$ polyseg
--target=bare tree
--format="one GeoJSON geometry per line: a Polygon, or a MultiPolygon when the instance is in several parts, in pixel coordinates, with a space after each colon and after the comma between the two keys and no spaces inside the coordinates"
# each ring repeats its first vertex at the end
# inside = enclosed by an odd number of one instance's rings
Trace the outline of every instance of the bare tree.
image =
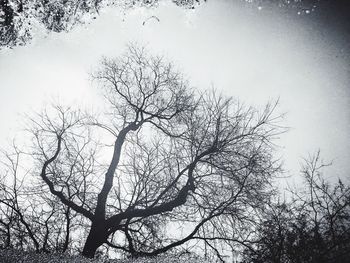
{"type": "Polygon", "coordinates": [[[43,187],[43,183],[37,184],[33,177],[33,169],[26,169],[31,163],[31,157],[23,151],[13,142],[10,150],[1,152],[1,156],[0,160],[1,168],[0,195],[0,232],[1,239],[0,243],[2,248],[11,247],[24,250],[33,250],[37,252],[67,251],[70,241],[70,233],[72,230],[74,219],[76,216],[69,207],[64,206],[49,194],[43,187]]]}
{"type": "Polygon", "coordinates": [[[31,155],[35,158],[35,166],[46,189],[72,213],[79,215],[83,233],[88,224],[89,228],[82,255],[92,258],[102,245],[111,247],[132,256],[152,256],[174,249],[193,249],[194,244],[199,244],[223,262],[228,250],[233,252],[235,245],[246,245],[251,235],[251,225],[271,193],[270,179],[279,171],[279,162],[273,158],[274,145],[271,141],[284,130],[278,125],[281,116],[274,116],[275,104],[269,104],[262,110],[246,107],[234,99],[225,97],[214,91],[202,93],[192,89],[171,63],[167,63],[162,57],[149,55],[144,48],[131,45],[125,54],[115,59],[104,59],[93,77],[101,89],[108,104],[104,112],[96,116],[57,106],[32,117],[30,130],[33,142],[31,155]]]}
{"type": "Polygon", "coordinates": [[[0,200],[1,218],[1,224],[6,230],[1,231],[7,236],[3,246],[8,247],[12,246],[14,242],[19,242],[18,246],[23,249],[28,241],[24,240],[27,238],[20,233],[22,232],[26,233],[30,243],[32,244],[27,247],[32,247],[37,251],[41,250],[38,238],[35,234],[34,228],[35,228],[28,218],[27,213],[30,209],[30,204],[24,202],[23,195],[23,185],[24,177],[19,175],[20,173],[20,160],[23,154],[15,144],[13,145],[14,152],[2,152],[1,165],[2,163],[3,173],[1,185],[1,196],[0,200]]]}

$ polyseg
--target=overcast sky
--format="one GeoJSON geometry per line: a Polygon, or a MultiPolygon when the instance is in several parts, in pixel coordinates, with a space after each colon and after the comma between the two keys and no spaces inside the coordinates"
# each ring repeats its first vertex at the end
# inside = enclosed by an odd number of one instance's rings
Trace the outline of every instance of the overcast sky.
{"type": "Polygon", "coordinates": [[[79,26],[69,33],[52,34],[45,38],[39,32],[30,45],[0,51],[0,142],[2,146],[17,133],[23,123],[22,113],[42,108],[46,101],[57,98],[68,103],[91,105],[98,104],[96,97],[98,93],[91,85],[88,74],[103,56],[115,56],[121,53],[128,42],[135,41],[147,45],[150,49],[168,56],[186,74],[192,86],[201,89],[208,89],[213,86],[227,95],[237,97],[247,105],[263,106],[268,100],[281,99],[278,111],[287,113],[283,124],[292,128],[276,143],[282,146],[280,151],[285,161],[286,174],[297,174],[301,157],[320,149],[325,160],[333,160],[332,177],[346,177],[350,167],[350,88],[349,54],[332,34],[328,34],[303,20],[288,18],[282,13],[241,7],[233,1],[220,1],[210,1],[194,10],[185,10],[166,2],[155,9],[138,8],[127,12],[121,12],[116,8],[107,9],[89,25],[79,26]],[[143,21],[153,15],[157,16],[160,21],[149,19],[143,26],[143,21]]]}

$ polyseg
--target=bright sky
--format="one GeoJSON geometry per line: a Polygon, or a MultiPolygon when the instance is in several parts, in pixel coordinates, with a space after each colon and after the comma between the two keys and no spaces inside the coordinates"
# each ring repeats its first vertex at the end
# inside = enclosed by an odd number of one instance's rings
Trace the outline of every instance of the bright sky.
{"type": "Polygon", "coordinates": [[[186,74],[194,88],[207,89],[213,86],[228,95],[240,98],[244,103],[262,106],[269,100],[280,98],[280,112],[288,112],[283,124],[292,128],[276,143],[282,146],[281,151],[285,160],[285,169],[291,174],[297,174],[301,157],[320,149],[325,160],[333,160],[332,177],[346,177],[350,167],[350,89],[349,56],[332,37],[324,34],[313,25],[306,24],[300,20],[292,20],[277,12],[261,11],[240,7],[236,1],[218,0],[209,2],[194,10],[186,10],[179,8],[168,2],[163,3],[156,9],[137,8],[124,13],[115,8],[106,10],[96,19],[88,25],[77,27],[69,33],[52,34],[47,37],[37,36],[30,45],[0,51],[0,142],[3,146],[23,125],[21,114],[42,108],[46,102],[56,98],[69,103],[98,104],[96,98],[97,90],[91,86],[88,74],[98,62],[102,55],[115,56],[121,53],[128,42],[137,41],[158,53],[162,53],[169,57],[186,74]],[[161,22],[151,18],[142,26],[143,21],[153,15],[157,16],[161,22]]]}

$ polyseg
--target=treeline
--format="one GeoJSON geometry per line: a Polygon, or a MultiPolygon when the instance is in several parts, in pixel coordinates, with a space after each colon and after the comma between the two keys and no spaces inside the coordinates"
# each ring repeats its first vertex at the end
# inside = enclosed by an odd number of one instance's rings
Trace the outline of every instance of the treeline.
{"type": "Polygon", "coordinates": [[[345,185],[341,180],[334,184],[330,184],[322,173],[326,165],[322,164],[319,153],[306,161],[302,171],[304,187],[290,192],[291,196],[289,201],[278,201],[268,206],[257,229],[256,233],[258,237],[252,245],[245,249],[243,258],[245,263],[252,262],[258,263],[269,262],[282,262],[339,263],[348,262],[350,254],[350,189],[349,185],[345,185]]]}
{"type": "MultiPolygon", "coordinates": [[[[332,184],[326,180],[322,170],[327,166],[320,162],[320,153],[305,161],[302,172],[304,186],[289,192],[288,200],[279,193],[275,194],[261,211],[260,217],[252,217],[254,229],[250,229],[250,235],[240,241],[233,255],[239,259],[235,262],[250,263],[342,263],[347,262],[350,255],[350,187],[340,180],[332,184]]],[[[86,235],[88,224],[73,211],[42,190],[42,186],[38,185],[26,186],[15,176],[19,171],[19,161],[24,153],[18,151],[11,154],[3,155],[1,161],[7,167],[6,176],[2,175],[0,187],[0,248],[5,251],[0,253],[9,257],[19,253],[13,251],[32,251],[51,254],[64,253],[68,255],[80,254],[82,246],[81,237],[86,235]]],[[[218,257],[206,253],[206,249],[199,256],[210,261],[227,262],[226,258],[231,258],[217,249],[218,257]]],[[[100,250],[95,256],[105,258],[110,248],[106,246],[104,251],[100,250]]],[[[192,254],[191,250],[184,250],[177,255],[192,254]]],[[[241,234],[238,230],[237,237],[241,234]]],[[[242,233],[247,230],[241,229],[242,233]]]]}

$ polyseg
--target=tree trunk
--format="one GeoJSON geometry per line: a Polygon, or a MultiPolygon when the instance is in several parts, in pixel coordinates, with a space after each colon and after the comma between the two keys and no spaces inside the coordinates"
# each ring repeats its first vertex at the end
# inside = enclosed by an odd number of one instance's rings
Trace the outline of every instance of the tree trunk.
{"type": "Polygon", "coordinates": [[[82,254],[85,257],[90,258],[94,258],[96,252],[98,248],[106,242],[108,236],[107,231],[107,229],[104,222],[99,221],[97,222],[93,222],[91,226],[89,234],[85,243],[84,248],[82,254]]]}

